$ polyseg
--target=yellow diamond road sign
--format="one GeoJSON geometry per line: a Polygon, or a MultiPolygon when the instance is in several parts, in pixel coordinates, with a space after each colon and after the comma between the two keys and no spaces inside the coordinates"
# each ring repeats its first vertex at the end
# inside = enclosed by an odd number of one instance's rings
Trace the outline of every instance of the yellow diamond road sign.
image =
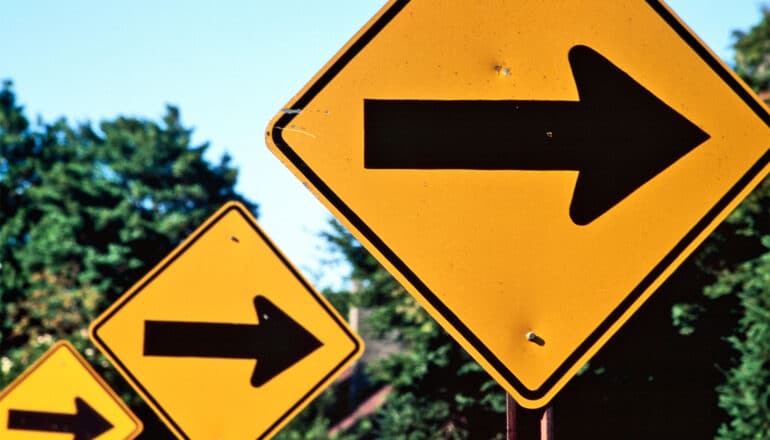
{"type": "Polygon", "coordinates": [[[142,430],[142,424],[128,408],[81,356],[71,344],[61,341],[55,344],[39,359],[0,394],[0,438],[7,440],[43,440],[47,439],[96,440],[125,440],[135,438],[142,430]]]}
{"type": "Polygon", "coordinates": [[[91,329],[91,338],[179,438],[194,439],[266,438],[273,435],[352,363],[362,352],[363,344],[326,300],[316,292],[270,241],[244,206],[230,202],[217,212],[95,321],[91,329]]]}
{"type": "Polygon", "coordinates": [[[388,3],[271,122],[266,133],[269,147],[292,170],[494,378],[525,407],[544,406],[768,172],[769,114],[761,102],[712,54],[662,2],[638,0],[600,1],[394,0],[388,3]]]}

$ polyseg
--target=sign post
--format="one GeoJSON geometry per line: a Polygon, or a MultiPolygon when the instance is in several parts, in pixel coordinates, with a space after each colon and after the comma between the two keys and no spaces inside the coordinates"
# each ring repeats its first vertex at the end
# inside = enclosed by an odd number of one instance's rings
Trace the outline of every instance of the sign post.
{"type": "Polygon", "coordinates": [[[554,440],[554,425],[553,406],[549,404],[543,411],[541,419],[540,427],[541,433],[541,440],[554,440]]]}
{"type": "Polygon", "coordinates": [[[517,405],[515,401],[510,394],[506,393],[506,440],[516,440],[517,436],[517,405]]]}

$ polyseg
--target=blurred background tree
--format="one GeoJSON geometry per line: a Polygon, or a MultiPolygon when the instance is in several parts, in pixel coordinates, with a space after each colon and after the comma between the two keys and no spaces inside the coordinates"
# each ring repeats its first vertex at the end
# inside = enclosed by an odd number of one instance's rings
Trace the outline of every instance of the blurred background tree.
{"type": "MultiPolygon", "coordinates": [[[[256,213],[256,205],[240,196],[234,189],[237,172],[226,155],[213,165],[203,157],[209,145],[191,145],[191,130],[183,126],[178,109],[168,106],[161,122],[125,117],[101,122],[97,129],[86,123],[73,127],[63,119],[50,123],[30,124],[17,100],[10,81],[5,81],[0,89],[0,354],[0,387],[4,387],[58,339],[69,339],[115,383],[121,383],[102,357],[97,355],[88,340],[87,329],[91,321],[133,283],[227,200],[239,200],[256,213]]],[[[125,386],[121,386],[124,395],[132,400],[125,386]]]]}
{"type": "MultiPolygon", "coordinates": [[[[720,236],[723,248],[734,237],[747,243],[740,258],[719,265],[715,271],[716,281],[705,289],[704,294],[716,302],[727,296],[735,296],[738,302],[736,310],[737,324],[727,338],[733,352],[725,372],[726,381],[718,386],[719,405],[730,417],[719,428],[717,438],[721,440],[742,440],[770,438],[770,179],[766,179],[742,204],[730,217],[720,236]]],[[[763,10],[761,22],[746,32],[735,32],[736,72],[770,105],[770,10],[766,6],[763,10]]],[[[706,321],[700,325],[709,325],[706,321]]]]}
{"type": "Polygon", "coordinates": [[[767,92],[770,88],[770,7],[765,6],[762,10],[762,17],[759,23],[747,31],[737,30],[733,33],[735,54],[734,71],[757,92],[767,92]]]}
{"type": "MultiPolygon", "coordinates": [[[[339,308],[357,307],[368,312],[360,330],[367,343],[367,352],[384,343],[394,348],[363,358],[364,387],[353,400],[362,404],[370,394],[388,388],[384,403],[368,414],[352,421],[352,425],[337,436],[344,439],[362,439],[503,438],[505,393],[428,314],[352,236],[338,222],[332,222],[328,233],[324,234],[332,253],[337,253],[351,264],[351,290],[327,294],[334,301],[344,300],[347,304],[339,308]]],[[[300,439],[309,426],[314,433],[321,427],[331,428],[340,418],[335,408],[340,404],[321,398],[281,433],[278,439],[300,439]]],[[[326,431],[319,438],[328,438],[326,431]]]]}

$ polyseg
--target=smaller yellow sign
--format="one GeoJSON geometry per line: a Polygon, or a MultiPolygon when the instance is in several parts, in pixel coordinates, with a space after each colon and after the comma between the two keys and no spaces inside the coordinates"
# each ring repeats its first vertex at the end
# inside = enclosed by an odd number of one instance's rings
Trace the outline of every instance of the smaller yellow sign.
{"type": "Polygon", "coordinates": [[[0,394],[0,437],[4,440],[57,440],[61,439],[84,440],[123,440],[135,438],[142,430],[142,423],[109,387],[69,342],[61,341],[55,344],[39,359],[0,394]]]}
{"type": "Polygon", "coordinates": [[[363,344],[326,300],[316,292],[270,241],[244,206],[230,202],[217,212],[95,321],[91,329],[92,339],[151,406],[177,437],[185,439],[226,439],[267,438],[273,435],[352,363],[363,352],[363,344]]]}

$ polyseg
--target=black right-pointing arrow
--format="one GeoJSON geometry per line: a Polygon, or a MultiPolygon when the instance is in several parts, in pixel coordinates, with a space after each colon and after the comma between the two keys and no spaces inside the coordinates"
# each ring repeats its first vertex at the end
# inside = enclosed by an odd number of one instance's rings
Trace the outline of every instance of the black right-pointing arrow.
{"type": "Polygon", "coordinates": [[[508,101],[364,100],[364,167],[370,169],[467,169],[490,170],[575,170],[579,173],[570,208],[571,219],[578,225],[585,225],[593,221],[677,160],[708,139],[709,135],[666,104],[601,55],[586,46],[575,46],[570,50],[569,57],[580,101],[508,101]]]}
{"type": "Polygon", "coordinates": [[[7,426],[8,430],[17,430],[53,433],[68,433],[74,435],[73,440],[91,440],[112,429],[113,425],[104,418],[81,398],[75,397],[76,412],[72,414],[9,409],[7,426]]]}
{"type": "Polygon", "coordinates": [[[259,325],[176,321],[145,321],[144,330],[144,356],[218,358],[229,359],[248,359],[257,361],[251,379],[251,386],[259,387],[320,347],[322,343],[314,336],[266,298],[257,295],[254,299],[254,306],[260,319],[259,325]]]}

